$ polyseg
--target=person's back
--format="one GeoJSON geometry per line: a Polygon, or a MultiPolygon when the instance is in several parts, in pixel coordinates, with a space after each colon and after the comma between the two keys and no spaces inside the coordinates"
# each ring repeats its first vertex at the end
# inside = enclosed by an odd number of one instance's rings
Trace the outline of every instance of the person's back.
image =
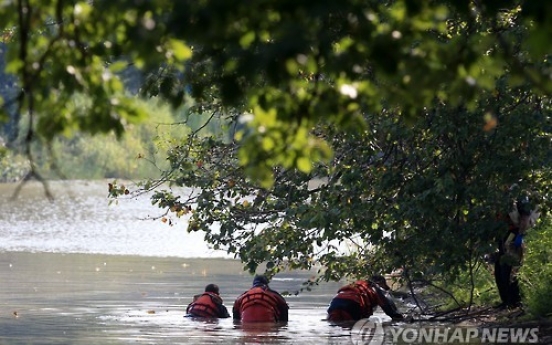
{"type": "Polygon", "coordinates": [[[277,292],[269,288],[267,278],[263,276],[256,276],[253,282],[253,287],[237,298],[234,304],[233,311],[233,318],[241,320],[243,322],[275,322],[288,321],[288,306],[284,298],[277,292]]]}
{"type": "Polygon", "coordinates": [[[214,284],[210,284],[205,287],[205,292],[197,297],[187,308],[186,313],[187,311],[188,316],[194,317],[217,318],[226,318],[230,316],[227,309],[223,304],[222,298],[220,297],[219,292],[218,286],[214,284]]]}
{"type": "Polygon", "coordinates": [[[328,320],[333,321],[360,320],[361,318],[368,317],[372,314],[372,308],[376,306],[372,304],[373,298],[367,282],[361,280],[342,287],[338,290],[337,295],[332,300],[328,309],[328,320]]]}
{"type": "MultiPolygon", "coordinates": [[[[332,322],[357,321],[361,319],[370,317],[377,306],[380,306],[384,312],[394,320],[398,320],[404,317],[398,312],[395,305],[378,284],[364,280],[360,280],[345,286],[339,289],[337,294],[332,300],[327,311],[328,315],[327,320],[332,322]]],[[[384,279],[382,283],[385,289],[389,289],[384,279]]],[[[378,280],[381,276],[375,276],[378,280]]]]}

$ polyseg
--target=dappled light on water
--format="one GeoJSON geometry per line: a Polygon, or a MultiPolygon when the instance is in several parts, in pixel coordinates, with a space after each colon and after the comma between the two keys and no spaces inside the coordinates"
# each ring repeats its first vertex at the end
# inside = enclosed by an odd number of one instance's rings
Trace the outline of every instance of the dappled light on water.
{"type": "Polygon", "coordinates": [[[18,184],[0,184],[0,235],[2,239],[0,250],[76,253],[94,253],[149,256],[206,257],[232,257],[225,252],[212,250],[203,240],[204,233],[188,233],[186,218],[181,218],[171,226],[164,222],[160,216],[164,211],[152,205],[148,194],[120,200],[115,204],[109,205],[107,181],[71,181],[67,182],[50,182],[49,187],[54,197],[52,202],[44,195],[44,186],[38,182],[28,182],[21,190],[16,199],[10,200],[18,184]]]}

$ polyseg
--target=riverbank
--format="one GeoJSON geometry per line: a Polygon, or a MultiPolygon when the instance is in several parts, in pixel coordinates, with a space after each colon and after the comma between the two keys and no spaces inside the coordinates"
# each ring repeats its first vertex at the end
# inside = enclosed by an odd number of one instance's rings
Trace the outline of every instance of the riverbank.
{"type": "Polygon", "coordinates": [[[421,317],[412,315],[406,318],[406,325],[416,325],[419,327],[424,327],[437,324],[452,327],[467,328],[490,329],[538,329],[538,344],[552,344],[552,317],[542,318],[536,318],[527,313],[522,307],[512,309],[504,308],[498,308],[490,306],[473,306],[470,308],[459,308],[451,310],[438,312],[421,317]]]}
{"type": "Polygon", "coordinates": [[[461,310],[455,313],[462,324],[475,325],[479,327],[494,328],[520,328],[525,329],[534,328],[538,328],[539,343],[544,344],[552,344],[552,317],[542,318],[535,318],[530,315],[521,307],[512,309],[487,307],[478,307],[473,309],[463,317],[461,310]]]}

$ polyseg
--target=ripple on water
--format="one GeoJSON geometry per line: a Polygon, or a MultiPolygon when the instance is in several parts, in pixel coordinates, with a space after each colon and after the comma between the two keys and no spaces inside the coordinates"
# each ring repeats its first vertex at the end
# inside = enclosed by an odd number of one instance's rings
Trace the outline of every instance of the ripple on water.
{"type": "MultiPolygon", "coordinates": [[[[212,250],[203,240],[203,233],[187,233],[187,218],[176,219],[173,227],[159,220],[162,210],[152,205],[148,195],[144,194],[130,199],[121,199],[118,203],[110,205],[107,196],[107,183],[103,181],[86,182],[82,181],[60,182],[53,181],[49,185],[55,198],[52,202],[44,196],[43,185],[32,181],[24,186],[18,198],[8,201],[0,201],[0,234],[3,240],[0,244],[0,250],[15,251],[118,254],[123,255],[194,257],[231,257],[224,252],[212,250]]],[[[0,194],[5,196],[13,194],[16,184],[0,184],[0,194]]]]}

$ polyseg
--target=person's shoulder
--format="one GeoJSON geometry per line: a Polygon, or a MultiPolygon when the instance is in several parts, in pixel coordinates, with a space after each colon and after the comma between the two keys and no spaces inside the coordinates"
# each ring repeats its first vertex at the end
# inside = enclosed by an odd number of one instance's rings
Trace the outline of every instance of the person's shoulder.
{"type": "Polygon", "coordinates": [[[212,293],[208,293],[208,294],[212,301],[216,303],[217,304],[222,304],[223,302],[222,297],[219,295],[212,293]]]}

